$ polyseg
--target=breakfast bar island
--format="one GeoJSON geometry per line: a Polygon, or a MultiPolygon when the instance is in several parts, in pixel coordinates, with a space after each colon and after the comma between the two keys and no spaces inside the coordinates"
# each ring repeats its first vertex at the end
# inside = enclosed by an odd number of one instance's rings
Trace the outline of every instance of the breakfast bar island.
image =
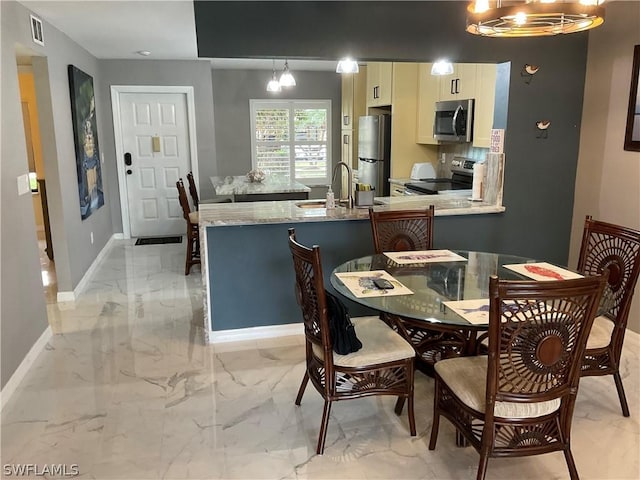
{"type": "MultiPolygon", "coordinates": [[[[300,311],[295,299],[293,266],[287,242],[289,228],[295,228],[297,237],[304,245],[320,245],[326,287],[330,290],[329,275],[334,267],[350,259],[371,254],[373,250],[372,235],[367,208],[344,208],[327,209],[317,200],[298,201],[288,200],[242,203],[202,204],[199,212],[202,271],[204,294],[204,329],[207,342],[214,342],[300,333],[301,325],[300,311]]],[[[416,197],[377,197],[374,209],[391,210],[419,209],[434,204],[436,218],[434,240],[435,248],[492,250],[493,237],[504,207],[480,202],[474,202],[462,197],[437,195],[416,197]]],[[[355,316],[370,313],[354,303],[348,303],[349,311],[355,316]]]]}

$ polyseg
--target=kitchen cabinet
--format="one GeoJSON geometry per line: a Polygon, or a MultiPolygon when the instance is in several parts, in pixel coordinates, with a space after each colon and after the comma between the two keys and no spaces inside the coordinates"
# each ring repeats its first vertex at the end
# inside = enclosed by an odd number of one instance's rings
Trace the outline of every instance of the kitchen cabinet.
{"type": "Polygon", "coordinates": [[[358,168],[357,146],[358,130],[358,120],[360,116],[366,115],[366,92],[367,66],[360,66],[360,73],[348,74],[342,74],[342,104],[341,113],[342,153],[341,160],[348,164],[354,169],[358,168]]]}
{"type": "Polygon", "coordinates": [[[394,64],[391,62],[372,62],[367,65],[366,85],[367,89],[366,100],[366,107],[386,106],[391,105],[392,97],[393,73],[393,68],[394,64]]]}
{"type": "Polygon", "coordinates": [[[432,63],[420,63],[418,69],[418,94],[417,103],[418,107],[416,129],[416,143],[437,145],[438,141],[433,137],[434,115],[434,108],[435,104],[439,99],[440,77],[430,75],[432,63]]]}
{"type": "Polygon", "coordinates": [[[451,75],[439,76],[440,88],[439,100],[453,100],[474,98],[475,94],[476,74],[477,69],[475,64],[454,64],[454,73],[451,75]]]}
{"type": "Polygon", "coordinates": [[[495,64],[478,64],[476,74],[475,97],[474,116],[473,147],[477,147],[490,148],[490,143],[491,132],[493,125],[497,69],[495,64]]]}
{"type": "Polygon", "coordinates": [[[341,158],[343,162],[350,166],[354,166],[354,157],[355,159],[355,167],[357,170],[357,151],[354,152],[354,130],[342,130],[342,153],[341,158]]]}
{"type": "Polygon", "coordinates": [[[390,157],[392,178],[409,178],[413,163],[429,162],[435,165],[437,161],[437,146],[423,145],[416,143],[416,133],[418,113],[418,79],[419,63],[401,62],[393,64],[392,98],[391,103],[391,148],[390,157]]]}
{"type": "Polygon", "coordinates": [[[485,148],[489,147],[494,112],[496,75],[497,70],[495,64],[454,64],[454,74],[443,76],[431,76],[431,63],[420,63],[418,73],[418,95],[417,102],[418,106],[416,132],[416,144],[439,144],[433,137],[433,127],[435,104],[438,101],[461,99],[475,99],[474,108],[474,126],[472,146],[485,148]]]}

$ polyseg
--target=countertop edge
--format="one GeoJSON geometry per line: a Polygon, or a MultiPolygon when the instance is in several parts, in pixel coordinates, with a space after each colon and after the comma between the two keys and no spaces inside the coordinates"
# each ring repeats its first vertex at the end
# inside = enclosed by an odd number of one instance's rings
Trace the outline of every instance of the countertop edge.
{"type": "MultiPolygon", "coordinates": [[[[298,223],[309,222],[326,222],[360,220],[368,219],[368,208],[360,208],[348,209],[340,207],[328,211],[324,208],[311,208],[303,209],[296,206],[297,201],[289,201],[249,202],[225,204],[201,204],[199,212],[199,224],[202,228],[221,226],[241,226],[267,224],[298,223]]],[[[505,206],[479,204],[466,206],[440,207],[436,205],[435,216],[450,216],[496,214],[506,212],[505,206]]],[[[403,210],[419,208],[426,205],[419,206],[412,202],[401,205],[377,205],[374,207],[386,210],[403,210]]]]}

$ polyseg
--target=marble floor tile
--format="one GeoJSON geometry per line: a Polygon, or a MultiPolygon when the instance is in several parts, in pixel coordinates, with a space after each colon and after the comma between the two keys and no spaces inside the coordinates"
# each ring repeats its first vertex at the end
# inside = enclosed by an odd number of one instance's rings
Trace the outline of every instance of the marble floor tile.
{"type": "MultiPolygon", "coordinates": [[[[393,413],[394,398],[374,397],[336,403],[332,408],[324,456],[314,454],[324,402],[310,383],[298,408],[293,403],[305,369],[303,335],[211,345],[204,344],[201,277],[197,267],[188,277],[183,276],[184,245],[134,246],[132,241],[117,241],[97,268],[84,293],[73,303],[47,305],[53,336],[3,410],[1,420],[2,464],[78,464],[81,479],[418,479],[433,480],[475,478],[479,455],[471,448],[456,448],[453,427],[443,419],[435,452],[427,450],[432,420],[433,380],[417,372],[415,384],[417,437],[409,436],[406,411],[399,417],[393,413]]],[[[573,420],[572,449],[582,479],[640,479],[640,334],[627,333],[621,370],[632,417],[622,417],[613,381],[610,377],[582,378],[573,420]]],[[[488,479],[560,479],[569,477],[562,453],[534,457],[489,460],[488,479]]]]}

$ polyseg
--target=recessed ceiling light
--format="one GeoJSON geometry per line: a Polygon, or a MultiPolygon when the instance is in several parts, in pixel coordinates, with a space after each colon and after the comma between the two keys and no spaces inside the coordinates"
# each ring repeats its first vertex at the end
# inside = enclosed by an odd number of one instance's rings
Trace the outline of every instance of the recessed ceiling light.
{"type": "Polygon", "coordinates": [[[151,52],[146,50],[140,50],[136,52],[136,53],[142,56],[147,56],[151,55],[151,52]]]}

